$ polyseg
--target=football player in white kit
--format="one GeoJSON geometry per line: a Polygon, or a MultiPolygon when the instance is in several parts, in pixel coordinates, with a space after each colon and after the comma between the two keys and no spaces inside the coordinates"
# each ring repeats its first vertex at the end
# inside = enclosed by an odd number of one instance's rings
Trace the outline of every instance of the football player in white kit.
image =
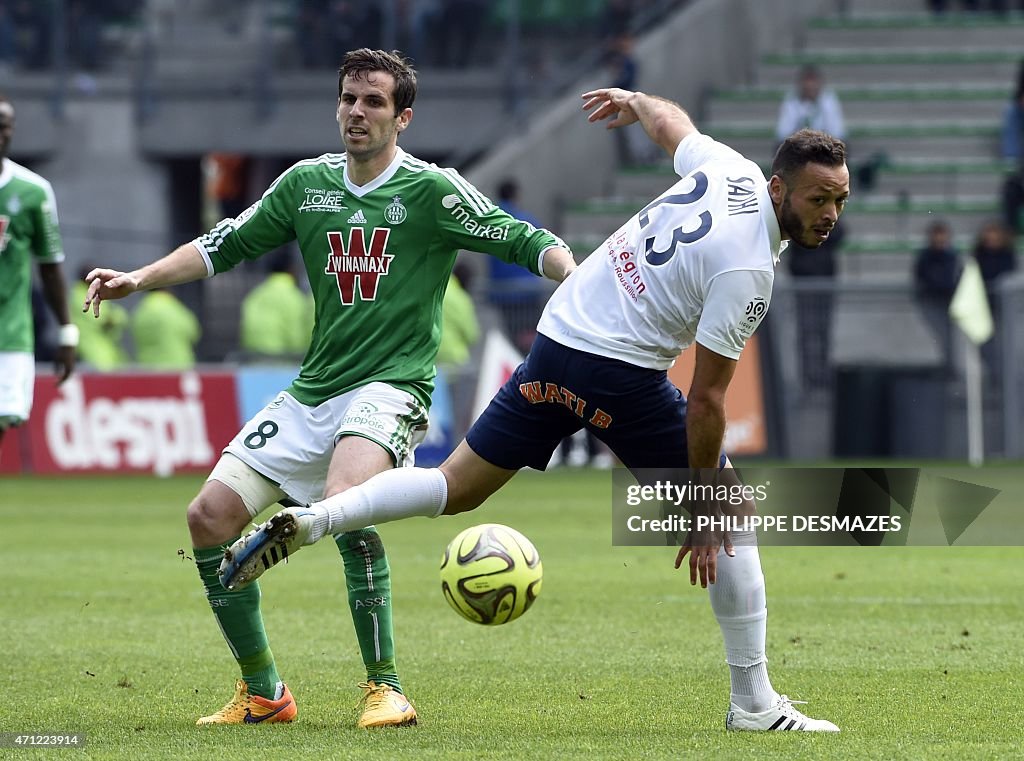
{"type": "MultiPolygon", "coordinates": [[[[605,442],[628,469],[720,468],[729,464],[722,450],[726,420],[723,400],[742,348],[762,320],[770,302],[775,266],[789,239],[811,249],[826,241],[850,194],[844,143],[822,132],[801,130],[782,142],[767,180],[753,161],[700,132],[678,104],[638,92],[603,88],[583,95],[590,122],[607,121],[610,129],[640,121],[650,138],[668,152],[681,179],[617,230],[556,290],[543,313],[531,352],[481,415],[457,449],[438,469],[394,469],[312,506],[285,509],[228,549],[220,573],[224,586],[244,585],[301,547],[338,532],[417,515],[457,514],[477,507],[524,466],[543,470],[557,444],[584,426],[605,442]],[[695,371],[688,399],[667,379],[667,371],[681,351],[695,343],[695,371]]],[[[734,730],[839,731],[832,722],[808,718],[772,688],[766,668],[766,599],[756,540],[753,531],[720,536],[711,542],[691,540],[677,554],[676,567],[689,555],[691,583],[706,587],[722,632],[731,676],[731,699],[725,725],[734,730]]]]}

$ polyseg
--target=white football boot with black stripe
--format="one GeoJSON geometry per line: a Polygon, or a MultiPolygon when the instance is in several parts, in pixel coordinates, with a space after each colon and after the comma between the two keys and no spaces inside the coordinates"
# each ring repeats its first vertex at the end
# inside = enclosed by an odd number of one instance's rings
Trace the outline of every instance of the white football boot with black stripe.
{"type": "Polygon", "coordinates": [[[273,516],[265,523],[256,525],[254,529],[227,548],[219,568],[219,579],[225,588],[231,590],[243,587],[259,578],[264,572],[280,562],[286,561],[307,542],[314,524],[314,512],[306,507],[288,507],[273,516]]]}
{"type": "Polygon", "coordinates": [[[768,710],[756,713],[744,711],[732,703],[726,719],[727,730],[762,731],[799,731],[840,732],[839,728],[829,721],[809,718],[794,707],[794,703],[806,703],[806,701],[793,701],[785,695],[780,695],[768,710]]]}

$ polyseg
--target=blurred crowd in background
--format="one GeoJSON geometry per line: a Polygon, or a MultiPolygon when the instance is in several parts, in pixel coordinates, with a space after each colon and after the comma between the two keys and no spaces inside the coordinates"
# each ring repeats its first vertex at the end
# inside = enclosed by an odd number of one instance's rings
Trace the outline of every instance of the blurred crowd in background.
{"type": "MultiPolygon", "coordinates": [[[[305,70],[334,69],[346,49],[397,45],[421,68],[460,70],[497,65],[509,27],[508,3],[479,0],[395,0],[370,3],[347,0],[249,0],[232,4],[205,0],[0,0],[0,65],[16,72],[42,71],[59,64],[84,72],[103,72],[118,51],[130,50],[146,35],[171,39],[183,33],[175,25],[191,7],[223,32],[245,36],[255,9],[287,42],[274,47],[288,52],[277,65],[305,70]]],[[[907,275],[912,293],[939,345],[948,373],[952,376],[954,348],[947,308],[966,261],[976,260],[998,321],[999,281],[1018,268],[1018,252],[1024,239],[1024,59],[1014,81],[1005,82],[1008,97],[991,159],[1001,167],[999,213],[975,228],[962,229],[938,213],[915,248],[907,275]]],[[[609,86],[643,89],[643,62],[636,56],[635,41],[650,20],[652,6],[678,7],[684,4],[633,0],[519,0],[516,20],[532,75],[543,80],[545,68],[583,48],[597,55],[609,86]]],[[[519,352],[527,351],[550,286],[522,270],[490,258],[484,270],[460,266],[452,279],[445,308],[446,339],[438,364],[455,374],[472,363],[484,325],[498,325],[519,352]]],[[[81,318],[83,361],[100,371],[131,365],[176,371],[195,366],[202,330],[188,300],[167,291],[147,294],[125,308],[111,303],[100,321],[81,318]]],[[[252,265],[259,273],[239,309],[237,360],[298,362],[307,346],[312,317],[308,288],[296,252],[285,250],[252,265]]],[[[778,103],[773,137],[777,142],[806,126],[849,139],[843,99],[826,77],[827,65],[812,62],[799,66],[790,88],[778,103]]],[[[824,285],[796,293],[796,315],[800,329],[799,364],[806,389],[824,388],[833,383],[830,342],[834,292],[824,285]]],[[[205,229],[221,218],[238,216],[262,189],[262,178],[251,177],[252,156],[217,151],[204,157],[205,229]]],[[[834,282],[840,273],[842,252],[858,235],[839,224],[823,247],[807,251],[791,244],[782,261],[790,276],[814,284],[834,282]]],[[[616,130],[613,145],[618,166],[626,170],[666,162],[639,131],[616,130]]],[[[955,14],[1024,12],[1024,0],[929,0],[923,5],[940,20],[955,14]]],[[[852,138],[850,168],[858,201],[871,193],[877,176],[890,160],[884,149],[865,156],[852,138]]],[[[512,176],[497,185],[493,201],[514,216],[559,233],[558,220],[537,219],[512,176]]],[[[45,361],[52,353],[44,309],[39,309],[38,358],[45,361]]],[[[603,455],[579,441],[561,456],[577,464],[603,455]]],[[[83,298],[81,282],[72,295],[73,315],[83,298]]],[[[576,249],[578,260],[590,251],[576,249]]]]}
{"type": "MultiPolygon", "coordinates": [[[[353,0],[239,0],[212,4],[209,0],[0,0],[0,64],[22,70],[44,70],[55,66],[62,55],[72,69],[90,73],[109,68],[119,52],[140,46],[147,32],[166,39],[181,31],[180,20],[198,9],[189,6],[210,6],[205,18],[229,34],[240,36],[259,34],[251,19],[260,18],[273,28],[274,36],[286,40],[276,48],[284,52],[279,63],[310,69],[335,68],[345,51],[359,47],[398,47],[422,67],[461,68],[495,59],[494,44],[503,40],[509,17],[509,3],[486,0],[386,0],[382,2],[357,2],[353,0]]],[[[636,0],[520,0],[517,20],[526,36],[536,41],[563,39],[569,31],[577,44],[590,44],[595,40],[609,42],[634,29],[639,9],[658,4],[636,0]]]]}

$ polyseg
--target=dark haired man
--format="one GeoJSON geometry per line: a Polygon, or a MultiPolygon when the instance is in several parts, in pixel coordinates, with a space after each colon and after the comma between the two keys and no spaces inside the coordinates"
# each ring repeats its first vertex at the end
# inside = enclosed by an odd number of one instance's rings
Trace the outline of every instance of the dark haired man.
{"type": "MultiPolygon", "coordinates": [[[[86,307],[135,292],[211,276],[297,239],[314,298],[317,323],[297,380],[244,426],[227,448],[187,512],[196,561],[210,604],[242,673],[233,700],[199,724],[292,721],[296,715],[294,700],[281,680],[264,631],[257,588],[226,590],[217,579],[222,555],[250,520],[279,500],[303,505],[338,493],[384,470],[413,464],[413,450],[426,431],[444,293],[459,249],[486,252],[561,281],[575,266],[570,253],[555,236],[509,217],[454,171],[423,162],[400,149],[396,141],[412,120],[417,74],[397,52],[361,49],[347,53],[341,68],[336,116],[346,152],[300,161],[282,174],[258,200],[237,218],[223,220],[213,230],[156,262],[129,273],[99,268],[91,273],[86,307]]],[[[392,630],[389,567],[379,535],[371,526],[335,537],[345,565],[349,603],[367,672],[361,727],[415,724],[416,712],[403,694],[396,671],[392,630]]]]}
{"type": "MultiPolygon", "coordinates": [[[[440,468],[392,471],[311,507],[283,511],[232,546],[225,555],[221,578],[228,587],[245,585],[285,556],[329,533],[416,515],[454,514],[475,508],[525,466],[543,470],[559,440],[586,426],[631,470],[690,467],[714,473],[729,462],[722,451],[726,419],[724,398],[744,344],[763,319],[770,301],[775,267],[787,240],[813,249],[827,240],[850,194],[844,143],[823,133],[803,129],[782,142],[768,181],[755,163],[701,133],[677,104],[641,93],[612,88],[584,94],[591,121],[609,120],[609,129],[640,122],[650,138],[671,156],[680,180],[621,226],[555,291],[543,313],[531,352],[469,431],[465,440],[440,468]],[[666,372],[681,351],[695,342],[695,369],[688,399],[670,383],[666,372]]],[[[831,722],[807,718],[771,686],[766,667],[766,599],[756,540],[753,531],[688,541],[675,558],[677,568],[689,553],[690,581],[709,588],[710,601],[724,638],[731,679],[729,729],[839,731],[831,722]]]]}

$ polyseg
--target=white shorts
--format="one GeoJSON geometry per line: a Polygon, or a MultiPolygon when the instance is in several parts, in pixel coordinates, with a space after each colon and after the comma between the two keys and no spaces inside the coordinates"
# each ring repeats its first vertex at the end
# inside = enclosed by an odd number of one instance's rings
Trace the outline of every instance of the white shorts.
{"type": "Polygon", "coordinates": [[[336,442],[346,435],[361,436],[377,443],[390,453],[397,468],[414,465],[413,451],[425,436],[428,418],[427,410],[413,395],[381,382],[374,382],[314,407],[306,406],[284,391],[247,423],[224,450],[279,486],[286,496],[303,505],[323,499],[329,466],[336,442]]]}
{"type": "Polygon", "coordinates": [[[0,352],[0,429],[20,424],[28,420],[33,401],[35,373],[35,363],[33,354],[29,352],[0,352]]]}

